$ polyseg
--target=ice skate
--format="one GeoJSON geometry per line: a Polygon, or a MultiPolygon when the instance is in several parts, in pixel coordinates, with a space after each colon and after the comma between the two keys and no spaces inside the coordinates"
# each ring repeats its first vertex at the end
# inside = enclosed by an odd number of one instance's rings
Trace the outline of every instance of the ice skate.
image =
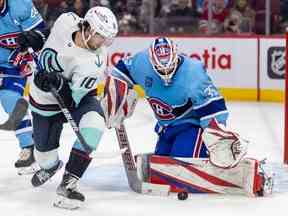
{"type": "Polygon", "coordinates": [[[67,172],[65,172],[61,183],[58,187],[56,192],[57,196],[56,200],[53,205],[56,207],[72,210],[80,208],[82,206],[85,199],[84,195],[77,190],[77,185],[79,178],[67,172]]]}
{"type": "Polygon", "coordinates": [[[19,159],[15,162],[15,167],[16,167],[18,171],[17,171],[19,175],[31,174],[36,172],[38,168],[37,164],[36,164],[33,152],[34,147],[32,145],[31,147],[23,148],[20,153],[19,155],[19,159]]]}
{"type": "Polygon", "coordinates": [[[58,163],[58,164],[53,167],[49,169],[41,169],[36,172],[33,176],[31,180],[32,185],[35,187],[41,186],[42,185],[47,181],[53,177],[51,176],[54,176],[56,172],[62,168],[63,164],[63,163],[60,159],[58,163]]]}

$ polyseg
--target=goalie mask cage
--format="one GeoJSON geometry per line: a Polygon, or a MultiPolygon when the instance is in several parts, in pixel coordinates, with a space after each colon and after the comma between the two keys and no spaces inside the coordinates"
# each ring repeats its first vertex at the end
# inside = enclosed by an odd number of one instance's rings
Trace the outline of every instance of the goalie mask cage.
{"type": "Polygon", "coordinates": [[[287,164],[288,164],[288,75],[287,77],[288,71],[288,29],[286,29],[286,35],[285,52],[285,96],[284,109],[285,117],[284,134],[284,163],[287,164]]]}

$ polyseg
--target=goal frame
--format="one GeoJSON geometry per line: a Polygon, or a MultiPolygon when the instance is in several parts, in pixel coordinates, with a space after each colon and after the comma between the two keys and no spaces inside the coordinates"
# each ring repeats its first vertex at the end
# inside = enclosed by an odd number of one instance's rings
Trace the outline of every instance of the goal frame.
{"type": "Polygon", "coordinates": [[[285,42],[285,89],[284,114],[285,118],[284,129],[284,163],[287,164],[288,164],[288,75],[287,77],[288,71],[288,29],[286,29],[285,42]]]}

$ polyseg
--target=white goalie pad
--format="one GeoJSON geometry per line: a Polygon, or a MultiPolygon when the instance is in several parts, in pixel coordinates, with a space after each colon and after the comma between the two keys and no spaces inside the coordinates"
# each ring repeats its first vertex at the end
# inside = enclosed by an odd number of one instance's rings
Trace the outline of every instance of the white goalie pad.
{"type": "Polygon", "coordinates": [[[172,192],[176,192],[185,191],[189,193],[207,193],[230,194],[235,194],[251,196],[264,196],[272,194],[273,181],[272,176],[262,168],[263,162],[250,158],[243,159],[236,167],[228,169],[224,169],[216,167],[210,163],[208,159],[194,158],[173,158],[164,156],[150,155],[137,155],[137,165],[138,175],[142,176],[142,180],[146,180],[150,183],[156,184],[169,185],[172,192]]]}
{"type": "Polygon", "coordinates": [[[131,116],[134,111],[138,98],[137,93],[132,89],[128,89],[128,84],[124,81],[116,77],[109,75],[106,80],[104,90],[104,95],[101,103],[104,113],[106,125],[109,128],[117,127],[127,118],[131,116]]]}
{"type": "Polygon", "coordinates": [[[209,156],[210,162],[214,165],[218,167],[225,168],[231,168],[237,165],[246,154],[248,146],[248,142],[240,137],[237,133],[227,130],[224,125],[219,124],[216,119],[212,119],[208,127],[203,130],[202,138],[209,152],[209,156]]]}

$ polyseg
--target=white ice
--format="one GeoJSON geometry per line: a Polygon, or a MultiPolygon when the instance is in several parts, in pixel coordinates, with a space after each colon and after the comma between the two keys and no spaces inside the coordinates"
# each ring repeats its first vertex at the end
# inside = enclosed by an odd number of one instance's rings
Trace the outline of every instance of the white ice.
{"type": "MultiPolygon", "coordinates": [[[[54,208],[52,204],[55,194],[55,190],[61,179],[63,169],[55,175],[51,181],[38,188],[33,188],[30,183],[31,176],[18,176],[13,164],[17,158],[19,150],[16,139],[13,133],[0,131],[2,150],[0,154],[0,215],[5,216],[9,215],[18,216],[64,216],[68,215],[83,216],[114,216],[118,215],[135,216],[159,215],[174,216],[179,215],[183,216],[210,215],[232,216],[261,215],[271,215],[277,212],[287,212],[288,192],[276,193],[272,197],[260,198],[255,198],[239,196],[217,195],[191,195],[187,201],[178,201],[175,194],[167,197],[148,196],[134,193],[129,189],[120,156],[112,158],[101,158],[101,153],[117,152],[118,146],[114,130],[106,132],[98,150],[100,157],[94,159],[80,183],[80,190],[86,195],[86,202],[82,209],[72,211],[54,208]]],[[[229,125],[244,137],[251,141],[249,155],[261,159],[265,157],[274,162],[283,162],[283,138],[284,116],[282,104],[249,102],[229,102],[228,107],[230,111],[229,125]]],[[[156,137],[153,131],[154,121],[151,109],[143,102],[139,102],[134,117],[126,122],[127,129],[133,153],[153,152],[156,137]]],[[[75,136],[67,124],[63,132],[59,151],[61,160],[67,161],[68,155],[75,136]]]]}

